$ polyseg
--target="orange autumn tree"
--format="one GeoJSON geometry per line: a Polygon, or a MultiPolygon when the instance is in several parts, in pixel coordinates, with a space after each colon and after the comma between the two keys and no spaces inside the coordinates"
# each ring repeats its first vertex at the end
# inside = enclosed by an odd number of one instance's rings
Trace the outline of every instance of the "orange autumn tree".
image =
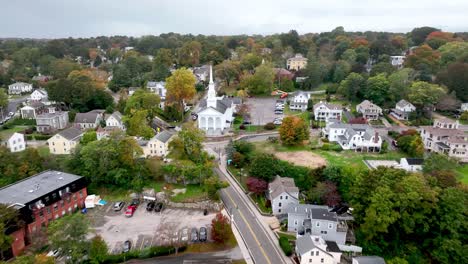
{"type": "Polygon", "coordinates": [[[281,141],[286,145],[295,145],[302,144],[303,141],[309,139],[309,131],[308,126],[303,119],[296,116],[290,116],[285,118],[284,117],[282,124],[279,129],[280,137],[281,141]]]}

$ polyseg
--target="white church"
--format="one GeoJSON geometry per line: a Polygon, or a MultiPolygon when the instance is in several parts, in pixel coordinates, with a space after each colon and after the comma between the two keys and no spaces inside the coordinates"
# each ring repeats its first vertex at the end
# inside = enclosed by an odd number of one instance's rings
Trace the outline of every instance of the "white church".
{"type": "Polygon", "coordinates": [[[223,96],[219,97],[216,96],[215,85],[213,81],[213,75],[212,66],[210,66],[210,79],[208,89],[208,95],[206,101],[204,98],[200,103],[200,107],[201,109],[198,113],[198,128],[204,130],[207,135],[219,135],[224,133],[225,129],[229,128],[234,119],[233,115],[236,110],[236,106],[241,103],[240,98],[231,98],[223,96]]]}

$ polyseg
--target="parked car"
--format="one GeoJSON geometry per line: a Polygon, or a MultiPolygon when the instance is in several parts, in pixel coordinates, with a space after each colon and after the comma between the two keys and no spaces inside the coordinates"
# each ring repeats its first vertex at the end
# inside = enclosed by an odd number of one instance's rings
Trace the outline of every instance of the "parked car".
{"type": "Polygon", "coordinates": [[[119,211],[122,210],[123,206],[124,208],[125,203],[123,202],[116,202],[113,207],[114,212],[115,211],[119,211]]]}
{"type": "Polygon", "coordinates": [[[180,241],[184,243],[187,242],[188,242],[189,237],[187,236],[189,235],[188,232],[188,228],[185,228],[181,230],[180,237],[180,241]]]}
{"type": "Polygon", "coordinates": [[[208,210],[206,209],[203,210],[203,214],[205,217],[208,213],[208,210]]]}
{"type": "Polygon", "coordinates": [[[243,124],[246,125],[250,125],[251,124],[251,120],[249,119],[244,119],[243,124]]]}
{"type": "Polygon", "coordinates": [[[137,208],[135,205],[132,205],[128,206],[125,212],[125,216],[128,217],[132,217],[137,208]]]}
{"type": "Polygon", "coordinates": [[[198,232],[197,228],[192,228],[191,231],[191,241],[193,242],[197,242],[199,241],[198,232]]]}
{"type": "Polygon", "coordinates": [[[147,212],[148,211],[152,211],[155,207],[155,202],[153,201],[150,202],[149,201],[146,207],[147,212]]]}
{"type": "Polygon", "coordinates": [[[14,113],[13,112],[9,112],[8,116],[10,116],[10,117],[14,115],[14,113]]]}
{"type": "Polygon", "coordinates": [[[282,121],[280,120],[274,120],[273,123],[275,125],[281,125],[282,123],[282,121]]]}
{"type": "Polygon", "coordinates": [[[60,251],[58,250],[60,249],[55,249],[57,250],[53,250],[49,251],[47,255],[45,256],[50,257],[56,257],[58,256],[60,251]]]}
{"type": "Polygon", "coordinates": [[[279,111],[275,110],[275,114],[279,115],[283,114],[283,111],[279,111]]]}
{"type": "Polygon", "coordinates": [[[129,252],[131,248],[131,242],[128,240],[126,240],[123,245],[123,249],[122,252],[125,253],[129,252]]]}
{"type": "Polygon", "coordinates": [[[156,204],[154,208],[154,211],[157,212],[161,212],[163,208],[163,204],[160,202],[156,203],[156,204]]]}
{"type": "Polygon", "coordinates": [[[200,242],[205,242],[207,239],[207,229],[205,227],[201,227],[199,233],[199,238],[200,242]]]}
{"type": "Polygon", "coordinates": [[[140,200],[138,199],[132,199],[130,206],[131,205],[135,205],[136,207],[140,204],[140,200]]]}

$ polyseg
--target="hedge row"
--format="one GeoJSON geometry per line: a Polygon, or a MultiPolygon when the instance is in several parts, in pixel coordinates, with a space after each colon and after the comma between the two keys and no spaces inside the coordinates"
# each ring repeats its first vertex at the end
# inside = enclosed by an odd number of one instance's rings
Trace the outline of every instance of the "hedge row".
{"type": "Polygon", "coordinates": [[[285,254],[287,256],[291,256],[293,251],[291,244],[289,242],[287,237],[281,236],[280,235],[279,242],[280,246],[285,254]]]}
{"type": "MultiPolygon", "coordinates": [[[[169,246],[161,246],[155,247],[146,248],[140,251],[136,250],[130,251],[129,252],[115,255],[108,254],[100,263],[107,264],[122,263],[129,260],[134,259],[144,259],[161,256],[166,256],[172,254],[176,252],[176,248],[169,246]]],[[[179,252],[185,251],[186,247],[182,247],[178,249],[178,253],[179,252]]]]}

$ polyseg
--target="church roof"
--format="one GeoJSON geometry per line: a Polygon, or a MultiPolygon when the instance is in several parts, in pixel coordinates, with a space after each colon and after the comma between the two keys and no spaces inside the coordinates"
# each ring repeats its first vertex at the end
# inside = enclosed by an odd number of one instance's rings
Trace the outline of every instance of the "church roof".
{"type": "MultiPolygon", "coordinates": [[[[229,107],[231,107],[231,101],[225,100],[224,98],[221,100],[217,100],[216,103],[216,107],[212,109],[214,109],[219,112],[224,114],[229,107]]],[[[201,109],[200,112],[205,110],[206,108],[207,110],[207,104],[206,99],[204,99],[200,101],[200,105],[201,109]]]]}

